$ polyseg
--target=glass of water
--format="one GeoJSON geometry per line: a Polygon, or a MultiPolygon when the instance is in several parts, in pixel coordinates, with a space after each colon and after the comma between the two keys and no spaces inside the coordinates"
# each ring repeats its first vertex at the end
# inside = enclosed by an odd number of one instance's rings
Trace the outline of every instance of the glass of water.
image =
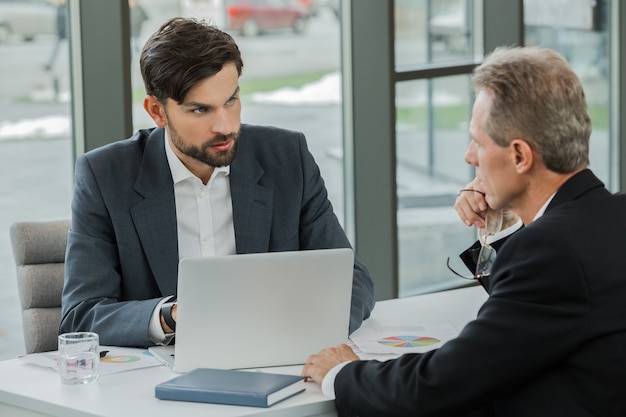
{"type": "Polygon", "coordinates": [[[100,360],[99,351],[99,338],[98,334],[91,332],[75,332],[58,335],[59,370],[62,382],[68,384],[84,384],[96,381],[98,377],[98,368],[100,360]]]}

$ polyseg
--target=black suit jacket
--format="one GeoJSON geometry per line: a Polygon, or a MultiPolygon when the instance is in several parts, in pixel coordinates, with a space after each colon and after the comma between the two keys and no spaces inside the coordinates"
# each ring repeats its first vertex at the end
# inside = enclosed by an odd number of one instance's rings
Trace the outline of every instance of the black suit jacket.
{"type": "Polygon", "coordinates": [[[574,176],[561,187],[541,218],[511,236],[500,248],[487,286],[490,296],[481,308],[476,319],[468,324],[456,338],[437,350],[422,354],[408,354],[388,362],[366,361],[350,363],[341,370],[335,381],[336,405],[340,416],[499,416],[508,417],[525,416],[626,416],[626,197],[611,195],[590,171],[586,170],[574,176]]]}

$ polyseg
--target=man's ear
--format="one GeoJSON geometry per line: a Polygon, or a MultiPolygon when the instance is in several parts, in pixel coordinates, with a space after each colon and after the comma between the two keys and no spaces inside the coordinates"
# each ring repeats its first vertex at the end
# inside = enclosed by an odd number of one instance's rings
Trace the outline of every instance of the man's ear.
{"type": "Polygon", "coordinates": [[[158,127],[165,127],[166,123],[165,110],[164,106],[155,96],[147,95],[144,99],[143,105],[145,110],[148,114],[153,120],[158,127]]]}
{"type": "Polygon", "coordinates": [[[523,139],[513,139],[510,144],[511,152],[511,156],[516,170],[518,174],[526,173],[533,167],[534,161],[534,156],[533,149],[527,141],[523,139]]]}

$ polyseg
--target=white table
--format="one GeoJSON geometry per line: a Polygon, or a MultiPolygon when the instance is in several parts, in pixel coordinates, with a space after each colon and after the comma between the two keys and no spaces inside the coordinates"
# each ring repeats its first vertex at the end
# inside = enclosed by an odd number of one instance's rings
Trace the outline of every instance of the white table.
{"type": "MultiPolygon", "coordinates": [[[[295,417],[304,416],[329,417],[336,416],[334,402],[323,396],[318,385],[314,383],[306,383],[306,392],[288,399],[268,409],[185,402],[163,401],[154,398],[154,386],[161,382],[178,375],[165,366],[147,368],[103,376],[96,383],[76,386],[62,384],[57,373],[49,369],[29,365],[17,359],[0,361],[0,416],[14,417],[35,416],[81,417],[86,416],[115,417],[132,416],[169,417],[182,415],[191,417],[200,416],[240,417],[245,416],[280,417],[295,417]]],[[[460,330],[467,322],[473,319],[487,296],[482,287],[477,286],[443,292],[378,302],[370,318],[362,326],[399,325],[424,325],[448,323],[460,330]]],[[[266,370],[282,373],[300,374],[300,367],[283,367],[266,370]]]]}

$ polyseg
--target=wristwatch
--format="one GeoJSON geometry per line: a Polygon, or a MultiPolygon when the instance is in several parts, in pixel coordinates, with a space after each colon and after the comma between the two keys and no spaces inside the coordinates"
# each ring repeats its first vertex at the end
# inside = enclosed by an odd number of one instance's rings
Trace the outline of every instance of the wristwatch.
{"type": "Polygon", "coordinates": [[[161,313],[165,322],[170,329],[175,332],[176,330],[176,322],[173,318],[172,315],[172,309],[176,304],[176,302],[165,302],[161,307],[161,313]]]}

